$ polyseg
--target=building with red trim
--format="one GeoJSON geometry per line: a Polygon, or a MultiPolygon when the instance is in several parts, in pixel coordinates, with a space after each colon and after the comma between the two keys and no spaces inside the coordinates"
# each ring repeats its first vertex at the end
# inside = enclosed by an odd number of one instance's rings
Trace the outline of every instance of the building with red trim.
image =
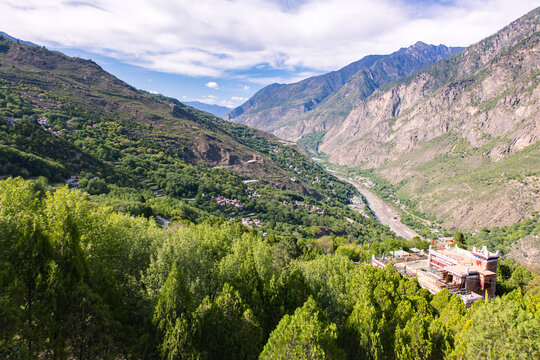
{"type": "Polygon", "coordinates": [[[476,300],[487,297],[492,299],[495,295],[497,276],[496,272],[500,252],[490,253],[485,246],[481,249],[474,248],[470,251],[459,248],[457,246],[451,247],[429,248],[427,255],[423,251],[411,252],[400,251],[392,253],[390,257],[377,258],[372,256],[371,265],[382,268],[392,261],[395,268],[405,276],[418,278],[419,284],[434,294],[444,289],[461,297],[468,307],[476,300]]]}

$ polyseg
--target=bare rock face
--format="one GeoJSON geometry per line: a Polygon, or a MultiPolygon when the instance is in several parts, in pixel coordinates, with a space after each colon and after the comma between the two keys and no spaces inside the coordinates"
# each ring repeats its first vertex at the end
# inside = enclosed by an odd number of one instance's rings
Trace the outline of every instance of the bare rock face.
{"type": "Polygon", "coordinates": [[[448,226],[476,229],[485,226],[506,225],[520,220],[540,210],[539,185],[537,177],[540,173],[540,90],[538,86],[540,78],[540,9],[536,9],[492,36],[466,49],[462,52],[424,69],[415,76],[403,79],[375,92],[365,100],[355,105],[341,125],[331,128],[324,137],[320,150],[331,155],[331,161],[346,165],[377,169],[378,174],[397,184],[400,193],[417,201],[420,209],[436,215],[448,226]]]}
{"type": "Polygon", "coordinates": [[[398,78],[415,73],[424,67],[462,50],[462,48],[449,48],[443,45],[435,46],[419,42],[407,48],[403,48],[391,55],[370,55],[339,70],[309,78],[293,84],[272,84],[262,89],[244,104],[228,114],[227,119],[266,131],[287,140],[296,141],[304,134],[328,128],[337,124],[345,118],[346,112],[341,111],[342,108],[350,108],[354,102],[365,99],[377,88],[398,78]]]}

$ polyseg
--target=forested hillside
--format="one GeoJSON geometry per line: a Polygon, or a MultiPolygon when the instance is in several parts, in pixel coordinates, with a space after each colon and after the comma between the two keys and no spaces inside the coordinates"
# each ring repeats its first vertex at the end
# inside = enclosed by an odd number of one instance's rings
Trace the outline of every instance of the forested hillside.
{"type": "Polygon", "coordinates": [[[394,237],[391,232],[372,219],[365,218],[346,206],[356,190],[334,177],[308,158],[293,144],[283,142],[269,134],[230,123],[184,105],[176,100],[135,90],[102,70],[90,61],[72,58],[40,48],[23,45],[1,39],[0,69],[0,176],[42,177],[46,183],[61,183],[73,175],[79,179],[78,187],[93,196],[94,200],[133,215],[161,216],[169,220],[199,222],[213,216],[258,227],[263,234],[295,234],[330,244],[335,236],[345,237],[354,242],[371,242],[394,237]]]}
{"type": "Polygon", "coordinates": [[[538,278],[520,268],[504,265],[500,290],[504,295],[487,304],[479,301],[467,311],[459,298],[443,291],[434,296],[419,287],[416,280],[407,280],[391,267],[383,270],[364,265],[357,267],[338,249],[327,254],[310,250],[284,237],[265,238],[240,224],[213,219],[197,224],[183,222],[164,230],[143,217],[133,217],[93,203],[82,192],[63,188],[50,193],[38,182],[9,179],[0,182],[0,356],[4,358],[33,359],[39,358],[254,359],[259,357],[263,359],[424,359],[457,358],[482,359],[513,358],[517,353],[524,358],[536,358],[539,352],[540,315],[538,311],[540,297],[538,278]]]}

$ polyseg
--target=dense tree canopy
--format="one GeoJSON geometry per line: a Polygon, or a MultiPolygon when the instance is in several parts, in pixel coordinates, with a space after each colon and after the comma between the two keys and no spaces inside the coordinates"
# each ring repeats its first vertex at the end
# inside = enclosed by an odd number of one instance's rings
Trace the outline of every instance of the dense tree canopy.
{"type": "Polygon", "coordinates": [[[340,240],[336,238],[326,253],[277,236],[263,238],[256,230],[217,218],[209,218],[198,224],[179,222],[165,230],[146,218],[127,215],[93,202],[83,192],[62,188],[52,192],[45,189],[42,182],[10,178],[0,182],[0,355],[6,358],[159,358],[176,359],[253,358],[406,359],[472,358],[534,358],[538,356],[539,310],[540,298],[537,277],[515,266],[503,269],[517,280],[506,288],[507,293],[487,304],[480,302],[466,310],[460,298],[443,291],[434,296],[420,287],[415,279],[405,279],[391,267],[382,270],[365,265],[355,266],[348,256],[338,252],[340,240]]]}

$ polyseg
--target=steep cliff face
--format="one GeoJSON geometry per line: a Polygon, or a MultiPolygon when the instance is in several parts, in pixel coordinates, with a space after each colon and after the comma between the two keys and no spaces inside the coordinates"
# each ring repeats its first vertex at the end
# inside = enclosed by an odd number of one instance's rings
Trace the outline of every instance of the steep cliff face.
{"type": "Polygon", "coordinates": [[[337,71],[303,80],[297,83],[285,85],[281,84],[274,84],[262,89],[244,104],[231,112],[227,119],[267,131],[287,140],[298,140],[301,136],[315,131],[327,129],[340,123],[347,115],[355,103],[366,98],[377,88],[398,78],[412,74],[427,66],[462,50],[462,48],[449,48],[443,45],[435,46],[419,42],[408,48],[404,48],[390,55],[376,55],[368,56],[337,71]]]}
{"type": "Polygon", "coordinates": [[[540,209],[540,145],[540,90],[538,86],[540,78],[540,40],[539,29],[540,9],[536,9],[490,37],[453,56],[424,69],[414,76],[402,79],[377,90],[364,101],[357,102],[341,125],[329,129],[320,146],[321,151],[330,154],[332,162],[365,168],[376,168],[379,174],[396,184],[401,195],[417,200],[419,209],[439,216],[447,225],[472,228],[513,223],[540,209]]]}

